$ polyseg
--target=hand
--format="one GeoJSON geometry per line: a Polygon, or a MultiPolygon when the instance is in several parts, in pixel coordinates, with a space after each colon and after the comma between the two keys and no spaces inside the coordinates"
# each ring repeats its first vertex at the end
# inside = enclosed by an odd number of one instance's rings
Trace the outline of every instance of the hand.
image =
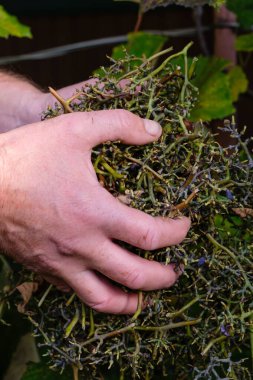
{"type": "Polygon", "coordinates": [[[145,260],[114,243],[113,239],[120,240],[146,250],[152,250],[182,242],[191,224],[188,218],[173,220],[167,218],[153,217],[125,205],[116,199],[99,184],[91,162],[91,149],[102,142],[110,140],[120,140],[127,144],[145,144],[159,138],[162,129],[157,123],[144,120],[124,110],[113,110],[64,115],[47,121],[28,125],[4,134],[0,135],[1,152],[0,156],[1,192],[0,243],[5,252],[29,268],[39,273],[49,281],[59,287],[71,287],[83,301],[95,309],[103,312],[129,314],[135,312],[137,305],[137,296],[135,292],[127,293],[111,283],[110,279],[131,289],[151,290],[169,287],[177,280],[178,276],[171,265],[165,266],[157,262],[145,260]]]}

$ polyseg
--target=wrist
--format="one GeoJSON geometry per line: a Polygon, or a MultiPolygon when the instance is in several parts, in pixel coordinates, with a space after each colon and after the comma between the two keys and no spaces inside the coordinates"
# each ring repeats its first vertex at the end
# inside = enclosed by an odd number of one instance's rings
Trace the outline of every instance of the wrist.
{"type": "Polygon", "coordinates": [[[16,128],[23,125],[38,121],[40,120],[41,107],[40,105],[43,101],[43,92],[32,84],[24,79],[14,75],[3,72],[0,72],[0,92],[2,92],[0,99],[0,132],[5,132],[16,128]]]}

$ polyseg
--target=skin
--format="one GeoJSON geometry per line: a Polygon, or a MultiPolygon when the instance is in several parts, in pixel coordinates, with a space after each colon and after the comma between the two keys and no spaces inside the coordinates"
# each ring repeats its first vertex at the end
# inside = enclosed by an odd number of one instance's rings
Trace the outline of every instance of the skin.
{"type": "MultiPolygon", "coordinates": [[[[120,247],[113,241],[120,240],[146,250],[151,250],[180,243],[185,237],[191,224],[188,218],[173,220],[167,218],[153,217],[124,205],[110,194],[99,184],[91,162],[91,149],[100,143],[110,140],[120,140],[126,144],[146,144],[158,139],[161,134],[160,124],[142,119],[125,110],[99,111],[95,112],[68,114],[43,122],[36,122],[39,113],[52,99],[50,95],[41,93],[30,84],[17,78],[11,78],[6,96],[10,96],[11,80],[16,94],[18,88],[24,96],[15,100],[15,95],[6,107],[0,102],[2,113],[2,129],[9,132],[0,134],[0,170],[1,192],[0,245],[7,254],[34,271],[39,273],[50,282],[63,289],[73,289],[84,302],[98,311],[121,314],[133,314],[137,307],[137,289],[154,290],[172,286],[179,276],[170,265],[166,266],[146,260],[120,247]],[[34,104],[33,113],[26,108],[25,102],[30,98],[34,104]],[[121,284],[133,290],[128,293],[121,290],[115,283],[121,284]],[[17,112],[12,116],[14,107],[17,112]]],[[[73,92],[73,87],[61,90],[62,95],[73,92]]],[[[0,75],[0,89],[3,82],[0,75]]]]}

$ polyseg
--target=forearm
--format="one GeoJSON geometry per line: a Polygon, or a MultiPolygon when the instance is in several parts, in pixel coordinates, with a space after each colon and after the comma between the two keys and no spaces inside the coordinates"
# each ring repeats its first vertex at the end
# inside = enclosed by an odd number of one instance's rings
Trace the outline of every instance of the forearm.
{"type": "MultiPolygon", "coordinates": [[[[39,121],[41,120],[42,111],[45,111],[48,106],[54,106],[56,99],[49,93],[43,93],[41,90],[24,78],[11,73],[0,71],[0,133],[6,132],[21,126],[39,121]]],[[[88,81],[78,83],[58,90],[58,92],[62,97],[67,98],[71,96],[77,89],[81,89],[84,84],[91,84],[95,82],[92,78],[88,81]]]]}
{"type": "Polygon", "coordinates": [[[40,120],[40,115],[41,111],[40,106],[41,102],[41,98],[43,98],[43,93],[26,79],[7,72],[1,71],[0,74],[0,133],[11,130],[23,125],[38,121],[40,120]]]}

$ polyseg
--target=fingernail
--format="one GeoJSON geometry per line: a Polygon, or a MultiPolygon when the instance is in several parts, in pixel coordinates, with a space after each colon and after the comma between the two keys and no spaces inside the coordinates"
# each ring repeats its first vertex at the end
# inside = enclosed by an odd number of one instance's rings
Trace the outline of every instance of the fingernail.
{"type": "Polygon", "coordinates": [[[160,124],[154,121],[146,119],[144,119],[144,125],[147,132],[149,134],[153,136],[161,135],[162,129],[160,125],[160,124]]]}

